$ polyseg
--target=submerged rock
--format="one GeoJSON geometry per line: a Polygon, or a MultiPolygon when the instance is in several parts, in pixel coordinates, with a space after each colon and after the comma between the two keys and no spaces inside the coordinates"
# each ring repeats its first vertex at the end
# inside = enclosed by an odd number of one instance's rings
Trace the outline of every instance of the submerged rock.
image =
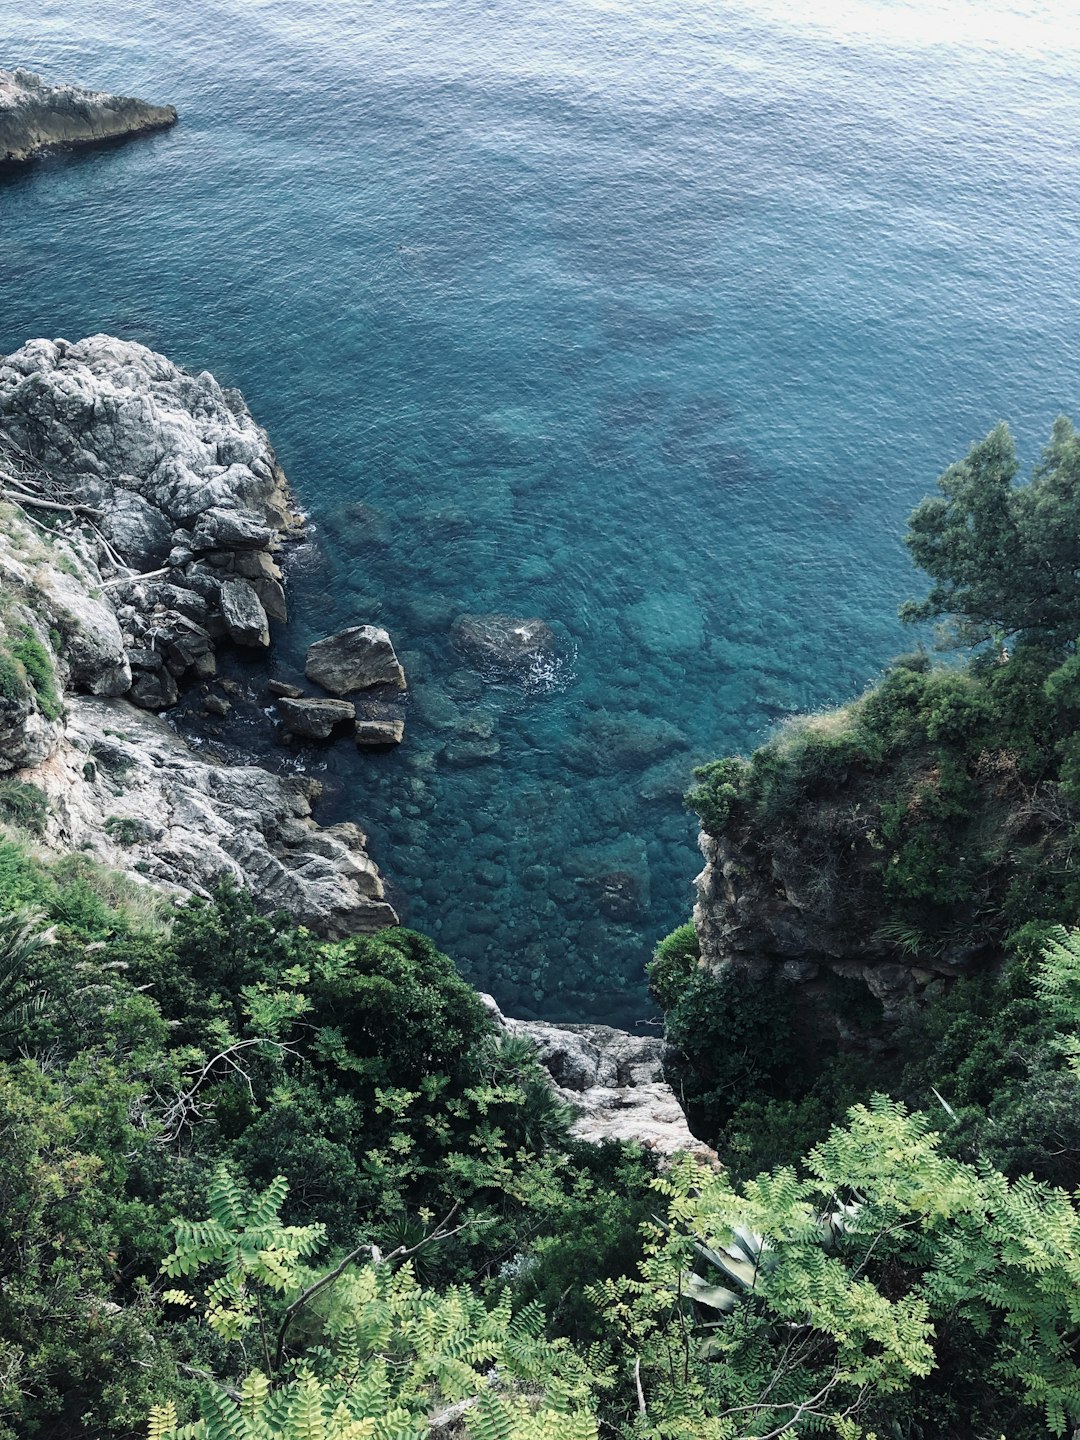
{"type": "Polygon", "coordinates": [[[52,84],[33,72],[18,68],[14,71],[0,70],[0,161],[24,161],[52,146],[83,145],[168,127],[177,122],[177,112],[173,106],[157,106],[137,98],[117,96],[64,83],[52,84]]]}
{"type": "Polygon", "coordinates": [[[344,696],[354,692],[379,686],[387,686],[398,691],[406,689],[405,676],[388,633],[385,629],[369,625],[363,625],[350,628],[315,643],[308,648],[305,666],[305,676],[334,695],[344,696]]]}
{"type": "Polygon", "coordinates": [[[629,607],[625,616],[626,625],[633,638],[651,653],[664,656],[674,653],[699,651],[703,647],[705,636],[704,616],[698,606],[687,596],[661,592],[650,596],[629,607]]]}
{"type": "Polygon", "coordinates": [[[300,698],[281,697],[276,704],[286,732],[297,737],[316,739],[328,739],[336,725],[355,718],[355,708],[350,702],[334,699],[300,698]]]}
{"type": "Polygon", "coordinates": [[[451,627],[451,641],[469,663],[486,672],[527,680],[539,666],[550,664],[556,657],[556,638],[548,624],[538,617],[521,618],[503,614],[474,615],[464,614],[455,619],[451,627]]]}

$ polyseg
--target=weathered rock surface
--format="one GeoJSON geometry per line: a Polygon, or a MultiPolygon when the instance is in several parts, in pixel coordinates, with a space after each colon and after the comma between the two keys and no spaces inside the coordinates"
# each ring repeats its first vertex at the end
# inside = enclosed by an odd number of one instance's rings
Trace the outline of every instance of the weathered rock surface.
{"type": "Polygon", "coordinates": [[[451,640],[455,647],[470,664],[489,674],[528,680],[538,668],[552,663],[556,655],[556,638],[550,627],[540,618],[520,618],[502,614],[465,614],[456,618],[451,627],[451,640]]]}
{"type": "MultiPolygon", "coordinates": [[[[861,983],[881,1004],[881,1026],[887,1028],[899,1019],[905,1003],[920,996],[930,986],[971,971],[985,961],[985,949],[959,943],[912,963],[894,942],[876,932],[872,918],[857,924],[845,910],[843,891],[823,900],[823,887],[810,884],[805,858],[790,848],[783,855],[752,837],[716,839],[702,832],[698,840],[706,862],[696,879],[697,901],[693,915],[703,966],[717,975],[737,972],[750,984],[773,975],[799,988],[797,1012],[801,1029],[816,1041],[875,1046],[882,1042],[861,1016],[858,1025],[837,1010],[831,995],[836,978],[861,983]]],[[[846,853],[854,843],[849,837],[843,841],[846,853]]]]}
{"type": "Polygon", "coordinates": [[[270,644],[269,624],[266,613],[253,588],[246,580],[237,579],[224,582],[219,590],[219,602],[223,619],[230,638],[237,644],[265,648],[270,644]]]}
{"type": "Polygon", "coordinates": [[[353,704],[344,700],[282,697],[278,700],[277,707],[285,730],[290,734],[301,738],[327,739],[338,724],[355,718],[355,708],[353,704]]]}
{"type": "Polygon", "coordinates": [[[369,625],[363,625],[350,628],[315,643],[308,648],[305,667],[307,678],[335,695],[342,696],[383,685],[398,691],[405,689],[406,683],[403,669],[399,662],[389,635],[385,629],[369,625]]]}
{"type": "Polygon", "coordinates": [[[291,683],[272,678],[267,683],[266,688],[269,694],[275,697],[282,698],[300,699],[304,697],[304,692],[301,687],[291,683]]]}
{"type": "MultiPolygon", "coordinates": [[[[153,711],[176,703],[179,678],[213,675],[215,638],[262,646],[269,640],[266,614],[255,586],[280,582],[271,549],[288,520],[287,488],[265,437],[234,392],[223,392],[210,375],[191,377],[143,347],[98,337],[78,343],[34,341],[0,363],[0,490],[11,503],[0,504],[0,769],[38,786],[51,798],[45,843],[59,850],[82,849],[180,895],[205,895],[225,876],[247,887],[263,912],[280,910],[330,938],[371,931],[397,922],[361,831],[351,824],[319,829],[310,816],[318,785],[298,777],[280,778],[253,766],[228,766],[196,755],[153,711]],[[141,561],[166,560],[150,574],[133,573],[121,545],[131,545],[141,561]],[[29,497],[48,498],[53,510],[37,512],[29,497]],[[55,505],[77,507],[59,523],[55,505]],[[34,514],[47,514],[58,528],[42,527],[34,514]]],[[[310,705],[349,720],[355,708],[344,701],[309,701],[310,705]]],[[[219,715],[230,703],[212,693],[203,703],[219,715]]]]}
{"type": "Polygon", "coordinates": [[[210,374],[190,375],[145,347],[103,335],[77,342],[35,340],[0,361],[0,486],[16,499],[33,493],[100,512],[93,529],[79,516],[85,561],[95,575],[92,585],[78,584],[82,596],[102,594],[94,615],[85,610],[84,643],[114,651],[111,676],[90,656],[84,665],[72,653],[69,678],[74,687],[111,695],[129,690],[134,702],[156,710],[175,704],[182,677],[204,679],[214,672],[214,638],[261,649],[270,642],[269,618],[286,619],[285,597],[275,553],[292,520],[287,486],[268,441],[236,392],[223,390],[210,374]],[[125,655],[136,651],[160,654],[170,675],[162,679],[131,678],[125,655]],[[97,676],[91,684],[80,671],[97,676]]]}
{"type": "Polygon", "coordinates": [[[249,889],[263,913],[285,910],[298,922],[331,937],[370,932],[396,921],[374,864],[364,850],[364,835],[352,824],[321,829],[311,820],[311,804],[320,787],[303,777],[280,778],[258,768],[219,765],[197,756],[164,722],[123,700],[73,697],[63,737],[50,757],[20,776],[43,789],[52,802],[46,840],[57,849],[87,849],[115,868],[137,872],[153,883],[179,895],[206,895],[225,877],[249,889]],[[111,838],[116,834],[138,836],[128,845],[111,838]],[[117,826],[115,820],[132,820],[132,826],[117,826]]]}
{"type": "Polygon", "coordinates": [[[362,748],[381,747],[400,744],[404,737],[404,721],[400,719],[361,719],[356,722],[355,737],[357,745],[362,748]]]}
{"type": "Polygon", "coordinates": [[[178,118],[174,107],[153,105],[137,98],[117,96],[68,84],[52,84],[28,70],[0,71],[0,161],[23,161],[49,147],[88,144],[172,126],[178,118]]]}
{"type": "Polygon", "coordinates": [[[580,1113],[571,1130],[577,1138],[594,1143],[610,1140],[633,1141],[666,1155],[687,1151],[715,1164],[716,1154],[692,1135],[674,1093],[663,1078],[663,1042],[658,1036],[641,1036],[601,1025],[562,1026],[540,1022],[524,1022],[504,1016],[491,996],[481,996],[497,1024],[511,1034],[531,1038],[560,1098],[580,1113]]]}

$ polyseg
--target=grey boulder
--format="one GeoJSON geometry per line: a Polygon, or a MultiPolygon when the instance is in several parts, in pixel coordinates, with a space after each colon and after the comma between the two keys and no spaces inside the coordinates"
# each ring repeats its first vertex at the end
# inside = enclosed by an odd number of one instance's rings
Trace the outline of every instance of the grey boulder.
{"type": "Polygon", "coordinates": [[[400,744],[404,737],[404,721],[399,718],[389,719],[361,719],[356,722],[355,739],[359,748],[373,748],[400,744]]]}
{"type": "Polygon", "coordinates": [[[363,625],[350,628],[312,644],[307,653],[305,671],[307,678],[333,694],[341,696],[379,686],[388,686],[396,690],[405,690],[405,676],[387,631],[375,626],[363,625]]]}
{"type": "Polygon", "coordinates": [[[350,702],[334,699],[300,698],[281,697],[276,704],[286,732],[294,736],[313,739],[327,739],[337,724],[355,718],[355,707],[350,702]]]}
{"type": "Polygon", "coordinates": [[[236,579],[222,583],[219,595],[220,610],[229,636],[238,645],[267,648],[270,643],[268,619],[262,604],[248,581],[236,579]]]}

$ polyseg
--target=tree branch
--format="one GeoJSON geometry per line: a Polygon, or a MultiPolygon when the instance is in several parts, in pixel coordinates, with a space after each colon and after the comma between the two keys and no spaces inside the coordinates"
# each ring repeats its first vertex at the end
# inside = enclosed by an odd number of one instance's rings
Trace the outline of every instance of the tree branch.
{"type": "Polygon", "coordinates": [[[295,1316],[322,1291],[331,1285],[365,1252],[370,1252],[376,1264],[387,1264],[392,1261],[411,1257],[430,1244],[450,1238],[475,1221],[467,1220],[453,1229],[446,1229],[460,1208],[460,1202],[455,1202],[449,1213],[429,1235],[411,1247],[400,1246],[382,1258],[373,1244],[366,1242],[347,1254],[334,1269],[326,1273],[304,1290],[286,1309],[279,1329],[275,1348],[274,1371],[280,1370],[287,1333],[295,1316]]]}

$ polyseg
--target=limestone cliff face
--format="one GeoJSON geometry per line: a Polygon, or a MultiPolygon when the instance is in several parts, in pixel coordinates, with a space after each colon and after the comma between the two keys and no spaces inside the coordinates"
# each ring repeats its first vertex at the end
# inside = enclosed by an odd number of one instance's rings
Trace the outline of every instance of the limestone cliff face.
{"type": "Polygon", "coordinates": [[[153,105],[137,98],[116,96],[68,84],[52,84],[28,70],[0,71],[0,161],[25,161],[48,147],[90,144],[166,127],[175,123],[178,115],[173,107],[153,105]]]}

